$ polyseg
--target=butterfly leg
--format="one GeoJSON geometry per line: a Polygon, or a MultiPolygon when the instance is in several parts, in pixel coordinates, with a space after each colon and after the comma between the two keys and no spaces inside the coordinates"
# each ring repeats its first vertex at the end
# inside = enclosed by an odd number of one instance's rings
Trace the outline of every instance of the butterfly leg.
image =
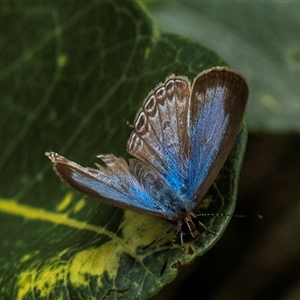
{"type": "Polygon", "coordinates": [[[207,227],[200,221],[197,219],[199,226],[200,226],[206,230],[204,231],[206,231],[212,234],[217,235],[217,233],[211,230],[207,227]]]}
{"type": "MultiPolygon", "coordinates": [[[[172,241],[171,247],[169,249],[167,257],[165,262],[159,274],[160,274],[160,277],[163,274],[167,266],[168,261],[170,256],[173,249],[173,246],[177,237],[180,231],[181,247],[183,251],[183,253],[182,255],[184,259],[185,251],[185,250],[183,246],[183,236],[182,238],[183,233],[181,231],[181,225],[177,225],[175,232],[175,235],[172,241]]],[[[169,229],[168,232],[169,232],[173,229],[169,229]]],[[[167,234],[166,232],[165,237],[167,234]]]]}
{"type": "Polygon", "coordinates": [[[182,258],[184,262],[185,256],[185,251],[184,244],[184,240],[183,238],[184,234],[181,230],[180,233],[180,242],[182,253],[182,258]]]}
{"type": "Polygon", "coordinates": [[[145,249],[149,247],[156,242],[162,239],[168,235],[172,230],[174,228],[169,228],[171,229],[168,229],[165,233],[160,236],[156,238],[151,242],[143,247],[143,249],[145,249]]]}

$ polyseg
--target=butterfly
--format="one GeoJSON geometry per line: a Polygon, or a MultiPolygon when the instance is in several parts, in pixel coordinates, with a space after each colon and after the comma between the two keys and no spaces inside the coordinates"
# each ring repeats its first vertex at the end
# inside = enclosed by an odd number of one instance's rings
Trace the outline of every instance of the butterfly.
{"type": "Polygon", "coordinates": [[[103,154],[96,156],[104,162],[105,166],[96,164],[97,169],[82,166],[54,152],[44,153],[52,162],[57,173],[66,184],[85,194],[117,207],[162,218],[175,223],[176,232],[180,233],[181,245],[183,249],[183,236],[187,231],[193,237],[199,236],[197,216],[194,212],[217,176],[231,149],[238,133],[243,118],[248,96],[248,86],[245,80],[236,72],[224,67],[214,67],[200,73],[194,80],[192,86],[186,77],[172,75],[150,92],[134,121],[133,130],[127,144],[127,151],[132,157],[128,162],[111,154],[103,154]]]}

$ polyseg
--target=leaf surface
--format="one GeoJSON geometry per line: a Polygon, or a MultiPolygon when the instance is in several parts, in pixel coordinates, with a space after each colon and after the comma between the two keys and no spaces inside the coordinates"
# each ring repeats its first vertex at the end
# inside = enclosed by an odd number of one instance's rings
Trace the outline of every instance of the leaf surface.
{"type": "MultiPolygon", "coordinates": [[[[227,225],[229,219],[217,217],[202,220],[210,229],[219,232],[217,236],[204,232],[199,240],[186,239],[187,254],[183,263],[179,244],[175,244],[163,276],[158,275],[168,256],[173,234],[143,251],[144,246],[166,231],[169,225],[163,220],[115,208],[79,194],[61,183],[51,168],[51,164],[43,154],[48,150],[53,150],[85,166],[93,166],[98,153],[109,153],[126,157],[126,143],[131,131],[126,121],[131,122],[149,91],[171,74],[188,76],[192,80],[200,72],[215,65],[226,65],[217,55],[200,45],[178,36],[159,32],[148,14],[138,5],[130,1],[113,1],[109,2],[61,3],[2,3],[0,23],[8,29],[1,32],[0,109],[1,113],[0,194],[0,271],[0,295],[2,299],[145,299],[155,294],[176,276],[178,270],[173,265],[179,260],[182,265],[208,250],[217,240],[227,225]]],[[[238,176],[246,141],[246,130],[244,125],[230,156],[214,184],[200,206],[201,212],[232,213],[234,209],[238,176]]]]}

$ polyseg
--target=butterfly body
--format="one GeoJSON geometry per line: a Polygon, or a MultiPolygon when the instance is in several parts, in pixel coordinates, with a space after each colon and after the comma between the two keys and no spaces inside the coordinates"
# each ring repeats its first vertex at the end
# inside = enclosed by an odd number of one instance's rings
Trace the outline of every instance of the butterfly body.
{"type": "Polygon", "coordinates": [[[54,152],[45,153],[54,164],[54,168],[63,181],[72,187],[88,195],[115,206],[166,219],[176,223],[179,231],[184,223],[192,237],[199,235],[196,224],[194,211],[217,176],[231,149],[240,127],[242,120],[248,96],[248,88],[244,79],[234,71],[220,67],[215,67],[199,74],[191,86],[187,78],[173,75],[167,78],[165,82],[150,92],[134,121],[133,131],[128,141],[127,150],[134,158],[130,159],[128,164],[123,158],[118,158],[111,154],[103,154],[98,156],[107,166],[96,165],[97,169],[83,167],[54,152]]]}

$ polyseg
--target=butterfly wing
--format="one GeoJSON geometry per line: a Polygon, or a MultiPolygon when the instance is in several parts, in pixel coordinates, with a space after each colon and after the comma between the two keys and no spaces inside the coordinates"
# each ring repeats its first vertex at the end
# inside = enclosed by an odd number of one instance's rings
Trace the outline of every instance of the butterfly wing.
{"type": "Polygon", "coordinates": [[[226,68],[216,67],[201,74],[196,77],[192,87],[190,117],[190,127],[191,131],[190,138],[190,144],[191,146],[188,172],[189,178],[189,183],[187,197],[197,196],[191,204],[192,208],[201,200],[216,177],[229,154],[240,128],[244,113],[248,97],[248,86],[244,79],[237,73],[226,68]]]}
{"type": "Polygon", "coordinates": [[[173,75],[149,94],[143,105],[142,109],[138,113],[134,122],[134,129],[128,141],[127,150],[130,154],[147,164],[152,166],[167,181],[170,188],[170,193],[173,190],[178,192],[186,190],[188,161],[189,153],[188,120],[191,90],[189,81],[183,77],[176,77],[173,75]]]}
{"type": "Polygon", "coordinates": [[[129,165],[123,159],[110,155],[99,155],[107,167],[97,165],[98,169],[85,168],[53,152],[46,153],[53,163],[56,171],[63,181],[72,187],[88,195],[115,206],[174,220],[178,219],[179,215],[188,211],[192,211],[202,198],[217,175],[228,155],[240,127],[248,95],[247,85],[243,78],[236,73],[225,68],[216,67],[202,73],[197,76],[191,89],[188,79],[181,77],[172,76],[150,93],[134,122],[134,130],[129,139],[127,149],[130,154],[138,159],[130,159],[129,165]]]}
{"type": "Polygon", "coordinates": [[[106,164],[106,167],[96,164],[98,168],[96,169],[81,166],[54,152],[45,152],[46,156],[53,162],[55,170],[64,182],[75,189],[94,198],[100,199],[103,202],[123,208],[161,217],[166,216],[166,210],[171,202],[167,197],[161,198],[160,190],[163,194],[167,186],[163,178],[162,178],[148,166],[142,162],[134,159],[130,160],[129,166],[124,159],[116,157],[110,154],[97,156],[106,164]]]}
{"type": "Polygon", "coordinates": [[[172,76],[150,94],[146,100],[134,123],[134,130],[128,142],[128,152],[147,164],[152,165],[163,178],[168,182],[170,194],[179,216],[181,211],[191,211],[202,198],[216,177],[228,155],[236,137],[243,117],[248,95],[248,88],[244,79],[236,73],[226,68],[216,67],[199,74],[195,79],[192,88],[186,78],[172,76]]]}

